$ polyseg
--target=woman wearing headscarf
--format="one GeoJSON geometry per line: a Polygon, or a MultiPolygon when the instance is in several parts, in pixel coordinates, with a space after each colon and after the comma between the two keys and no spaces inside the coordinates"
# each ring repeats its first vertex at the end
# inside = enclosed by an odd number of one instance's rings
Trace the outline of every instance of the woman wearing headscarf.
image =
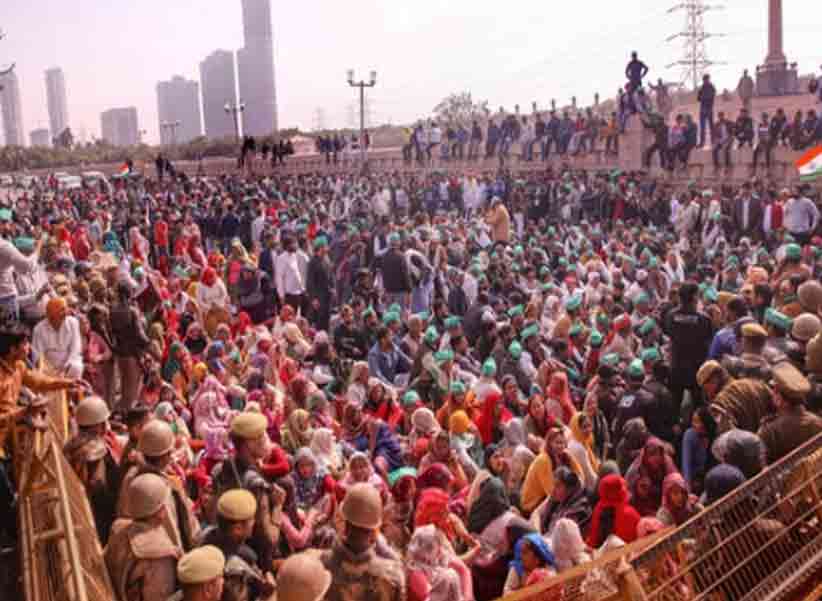
{"type": "Polygon", "coordinates": [[[476,499],[472,503],[468,511],[467,528],[470,533],[480,536],[492,522],[510,510],[510,501],[502,481],[496,477],[488,477],[483,480],[476,499]]]}
{"type": "Polygon", "coordinates": [[[431,410],[426,407],[418,407],[411,416],[412,429],[407,438],[407,452],[413,456],[417,464],[428,451],[431,439],[440,430],[440,426],[431,410]]]}
{"type": "Polygon", "coordinates": [[[587,547],[581,534],[580,527],[575,521],[567,518],[561,518],[556,523],[551,536],[551,546],[556,562],[556,568],[559,573],[591,561],[591,556],[587,551],[587,547]]]}
{"type": "Polygon", "coordinates": [[[280,437],[280,444],[286,452],[293,455],[301,448],[310,446],[314,431],[310,426],[310,415],[305,409],[295,409],[290,414],[286,420],[286,424],[281,428],[280,437]]]}
{"type": "Polygon", "coordinates": [[[198,322],[194,321],[188,325],[183,342],[192,356],[198,359],[203,355],[208,345],[208,340],[202,327],[198,322]]]}
{"type": "Polygon", "coordinates": [[[449,550],[443,546],[441,537],[434,525],[427,525],[415,530],[407,549],[406,570],[410,601],[461,601],[466,598],[463,593],[459,576],[457,572],[449,566],[449,550]]]}
{"type": "Polygon", "coordinates": [[[656,518],[665,526],[679,526],[704,509],[695,495],[690,494],[685,480],[681,474],[675,472],[668,475],[663,482],[662,497],[662,506],[658,511],[656,518]]]}
{"type": "Polygon", "coordinates": [[[581,467],[583,472],[583,486],[589,492],[595,489],[598,477],[599,460],[594,451],[594,442],[593,425],[587,414],[578,412],[571,418],[570,425],[571,436],[568,446],[568,451],[581,467]]]}
{"type": "Polygon", "coordinates": [[[666,445],[659,439],[652,436],[647,441],[641,452],[630,467],[626,475],[626,481],[632,496],[632,503],[642,516],[655,516],[662,503],[662,487],[665,477],[678,471],[667,451],[666,445]]]}
{"type": "Polygon", "coordinates": [[[331,429],[321,427],[314,429],[311,440],[310,448],[314,455],[319,466],[335,479],[342,477],[344,465],[343,460],[331,429]]]}
{"type": "Polygon", "coordinates": [[[683,475],[691,490],[701,491],[704,476],[710,469],[715,464],[711,452],[711,448],[718,435],[718,425],[706,406],[696,407],[691,419],[691,427],[686,430],[682,440],[682,469],[683,475]]]}
{"type": "Polygon", "coordinates": [[[433,437],[429,446],[428,453],[420,460],[419,470],[422,474],[429,466],[436,464],[441,464],[446,466],[450,470],[454,481],[453,485],[455,490],[460,490],[468,485],[468,479],[456,453],[451,447],[450,438],[450,433],[446,430],[439,430],[433,437]]]}
{"type": "Polygon", "coordinates": [[[582,530],[586,530],[591,519],[592,509],[588,495],[578,475],[565,466],[559,466],[554,473],[554,487],[551,494],[541,506],[534,512],[536,517],[532,521],[544,535],[550,536],[559,520],[564,519],[569,519],[575,522],[582,530]]]}
{"type": "Polygon", "coordinates": [[[307,448],[302,448],[296,453],[292,475],[294,486],[294,501],[296,512],[283,512],[280,517],[284,534],[291,550],[298,551],[309,545],[317,533],[318,528],[333,515],[334,503],[334,481],[318,464],[312,452],[307,448]]]}
{"type": "Polygon", "coordinates": [[[366,401],[369,378],[369,370],[368,363],[363,361],[353,362],[346,392],[346,397],[348,401],[363,406],[366,401]]]}
{"type": "Polygon", "coordinates": [[[600,499],[594,509],[590,529],[586,541],[590,547],[595,549],[604,543],[609,536],[615,535],[625,543],[633,542],[637,537],[637,526],[640,520],[640,516],[636,509],[630,505],[629,500],[630,494],[625,480],[617,475],[607,475],[600,481],[598,490],[600,499]]]}
{"type": "Polygon", "coordinates": [[[547,432],[550,426],[555,425],[555,420],[548,417],[545,407],[545,402],[541,395],[537,394],[533,394],[529,399],[528,403],[527,414],[524,421],[526,432],[528,436],[528,447],[534,452],[538,453],[547,432]]]}
{"type": "Polygon", "coordinates": [[[448,428],[451,435],[451,445],[469,481],[474,479],[483,464],[484,456],[483,448],[474,424],[464,411],[457,411],[450,416],[448,428]]]}
{"type": "Polygon", "coordinates": [[[571,397],[571,393],[567,374],[563,371],[555,371],[551,376],[549,385],[546,391],[546,396],[545,403],[547,416],[562,420],[563,424],[568,424],[573,416],[576,412],[571,397]]]}
{"type": "Polygon", "coordinates": [[[538,455],[529,468],[522,486],[520,507],[529,515],[547,497],[551,495],[554,485],[553,475],[555,470],[563,464],[582,478],[582,470],[576,461],[567,451],[567,443],[564,432],[561,428],[557,427],[549,430],[546,436],[542,452],[538,455]]]}
{"type": "Polygon", "coordinates": [[[198,284],[194,297],[201,312],[201,319],[209,336],[213,336],[219,323],[230,323],[230,315],[228,311],[230,300],[224,283],[213,268],[207,267],[203,273],[201,280],[198,284]]]}
{"type": "Polygon", "coordinates": [[[368,392],[363,409],[365,413],[371,417],[381,420],[387,424],[392,431],[396,430],[399,423],[403,416],[402,410],[395,397],[395,391],[389,388],[380,380],[376,378],[369,378],[368,387],[368,392]]]}
{"type": "Polygon", "coordinates": [[[414,531],[413,522],[416,493],[416,469],[412,467],[403,467],[393,472],[389,477],[388,483],[390,487],[390,497],[385,509],[383,519],[382,532],[388,542],[398,549],[406,549],[414,531]]]}
{"type": "Polygon", "coordinates": [[[311,349],[311,346],[304,337],[299,325],[295,322],[289,322],[283,326],[282,332],[285,344],[284,348],[284,352],[286,356],[297,361],[303,361],[308,355],[311,349]]]}
{"type": "Polygon", "coordinates": [[[454,380],[451,384],[450,392],[445,403],[437,410],[436,414],[437,420],[442,428],[447,428],[449,423],[450,418],[456,411],[464,411],[473,422],[479,413],[473,408],[468,407],[465,384],[458,380],[454,380]]]}
{"type": "Polygon", "coordinates": [[[366,483],[372,486],[379,491],[381,496],[384,500],[388,498],[388,489],[386,483],[375,471],[371,462],[366,454],[361,452],[355,452],[350,456],[346,469],[346,474],[337,487],[338,498],[343,497],[346,491],[355,484],[366,483]]]}
{"type": "Polygon", "coordinates": [[[195,434],[200,440],[205,440],[209,432],[215,430],[228,430],[233,413],[230,409],[225,394],[225,389],[214,376],[208,376],[201,385],[191,401],[195,434]]]}
{"type": "MultiPolygon", "coordinates": [[[[547,542],[539,534],[531,533],[524,536],[517,541],[514,551],[514,558],[510,565],[510,570],[504,589],[505,594],[545,581],[556,574],[554,556],[547,542]]],[[[540,598],[553,599],[555,591],[543,592],[540,598]]]]}
{"type": "Polygon", "coordinates": [[[503,438],[502,426],[514,417],[509,410],[502,405],[502,394],[495,392],[490,392],[483,401],[481,413],[475,422],[484,446],[498,442],[503,438]]]}
{"type": "Polygon", "coordinates": [[[85,366],[89,381],[95,392],[109,404],[113,403],[114,369],[114,362],[112,350],[114,345],[110,325],[108,309],[103,304],[93,304],[88,312],[89,328],[88,341],[85,351],[85,366]]]}
{"type": "Polygon", "coordinates": [[[372,458],[375,467],[385,478],[391,472],[403,466],[402,450],[398,439],[384,423],[366,418],[358,405],[348,404],[344,410],[343,427],[343,443],[355,451],[365,452],[372,458]]]}
{"type": "Polygon", "coordinates": [[[169,348],[168,356],[162,370],[163,379],[173,387],[177,395],[181,398],[188,398],[189,376],[189,371],[191,368],[191,360],[185,346],[182,343],[174,341],[169,348]]]}

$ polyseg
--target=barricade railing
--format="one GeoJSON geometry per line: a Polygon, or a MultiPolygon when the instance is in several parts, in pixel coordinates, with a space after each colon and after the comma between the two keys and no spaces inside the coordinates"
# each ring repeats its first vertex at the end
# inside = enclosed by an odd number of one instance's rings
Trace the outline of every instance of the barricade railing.
{"type": "Polygon", "coordinates": [[[114,596],[86,491],[63,454],[64,437],[68,434],[68,406],[65,392],[51,393],[49,427],[45,431],[21,426],[15,431],[14,444],[16,478],[18,485],[18,514],[20,563],[24,594],[27,601],[111,601],[114,596]]]}
{"type": "Polygon", "coordinates": [[[817,584],[822,572],[822,439],[820,434],[675,529],[670,529],[611,552],[594,561],[565,572],[550,580],[503,597],[500,601],[541,601],[549,599],[600,601],[776,601],[793,599],[817,584]]]}

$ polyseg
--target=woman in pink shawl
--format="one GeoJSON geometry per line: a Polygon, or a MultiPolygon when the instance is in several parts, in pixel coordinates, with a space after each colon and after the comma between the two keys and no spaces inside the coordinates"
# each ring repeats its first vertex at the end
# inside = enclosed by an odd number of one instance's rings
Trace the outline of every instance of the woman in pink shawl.
{"type": "Polygon", "coordinates": [[[631,503],[643,517],[650,516],[655,516],[662,504],[663,498],[663,486],[665,479],[669,474],[676,473],[677,469],[669,453],[666,444],[654,436],[648,438],[643,448],[628,470],[625,479],[631,495],[631,503]]]}
{"type": "Polygon", "coordinates": [[[230,425],[231,413],[225,394],[225,387],[213,376],[208,376],[200,386],[191,403],[194,420],[194,435],[203,440],[207,439],[210,432],[214,430],[228,430],[230,425]]]}
{"type": "Polygon", "coordinates": [[[545,404],[548,415],[552,417],[561,419],[565,425],[569,424],[571,419],[576,412],[571,397],[567,374],[565,372],[557,371],[551,375],[550,383],[547,390],[545,404]]]}

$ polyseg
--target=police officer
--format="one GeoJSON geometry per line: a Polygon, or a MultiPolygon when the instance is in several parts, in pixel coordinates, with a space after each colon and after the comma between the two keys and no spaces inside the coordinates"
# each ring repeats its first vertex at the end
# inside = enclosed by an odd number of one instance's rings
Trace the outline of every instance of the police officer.
{"type": "Polygon", "coordinates": [[[130,481],[141,474],[153,473],[165,479],[171,488],[171,493],[166,501],[167,515],[167,526],[170,536],[180,547],[181,551],[185,552],[194,548],[199,529],[199,523],[195,516],[191,502],[187,495],[182,482],[177,478],[168,474],[167,469],[173,459],[172,455],[175,445],[175,435],[166,421],[153,419],[143,429],[138,444],[138,451],[142,456],[143,462],[133,465],[124,476],[117,508],[118,516],[128,517],[128,499],[124,494],[130,481]]]}
{"type": "Polygon", "coordinates": [[[772,368],[774,387],[773,399],[778,415],[762,425],[758,433],[766,449],[768,463],[776,462],[807,441],[822,432],[822,418],[806,410],[804,403],[811,390],[811,384],[793,364],[787,361],[783,361],[772,368]]]}
{"type": "Polygon", "coordinates": [[[124,478],[132,466],[136,465],[140,460],[140,455],[138,450],[139,440],[141,434],[144,427],[151,419],[151,412],[148,406],[141,402],[136,402],[126,413],[124,419],[128,432],[128,441],[122,452],[120,464],[120,479],[124,478]]]}
{"type": "Polygon", "coordinates": [[[343,532],[332,548],[321,555],[321,562],[332,575],[332,585],[324,597],[329,601],[399,601],[406,597],[404,571],[398,562],[377,557],[374,550],[382,520],[382,503],[378,490],[368,484],[357,484],[350,488],[342,504],[341,511],[344,522],[343,532]]]}
{"type": "Polygon", "coordinates": [[[805,369],[809,381],[811,385],[811,390],[806,401],[807,408],[818,415],[822,415],[822,333],[815,336],[808,344],[806,349],[805,364],[805,369]]]}
{"type": "Polygon", "coordinates": [[[105,438],[108,432],[109,409],[103,398],[91,396],[86,398],[77,405],[75,412],[75,420],[79,432],[64,445],[64,454],[86,489],[101,544],[105,545],[116,514],[116,493],[119,483],[119,471],[116,459],[105,438]]]}
{"type": "Polygon", "coordinates": [[[226,561],[222,552],[216,547],[208,545],[193,550],[182,557],[177,565],[177,579],[182,589],[171,597],[169,601],[217,601],[222,598],[224,586],[224,573],[226,566],[226,561]]]}
{"type": "Polygon", "coordinates": [[[308,553],[302,553],[289,557],[281,566],[277,575],[277,601],[319,601],[324,598],[332,582],[332,575],[317,557],[308,553]]]}
{"type": "Polygon", "coordinates": [[[768,385],[759,380],[748,378],[733,380],[725,369],[716,361],[710,359],[699,369],[696,379],[709,403],[709,409],[719,425],[719,431],[724,432],[734,427],[752,432],[757,430],[762,420],[772,413],[771,391],[768,385]]]}
{"type": "Polygon", "coordinates": [[[753,378],[765,382],[769,382],[771,375],[770,365],[762,354],[768,338],[767,330],[757,323],[752,322],[743,324],[741,328],[742,340],[742,354],[738,357],[728,355],[723,358],[722,366],[734,379],[747,378],[753,378]]]}
{"type": "Polygon", "coordinates": [[[104,559],[110,576],[117,601],[130,601],[134,599],[166,599],[175,591],[175,572],[177,561],[181,554],[179,547],[170,538],[164,526],[166,502],[170,494],[170,488],[166,480],[154,474],[144,474],[132,479],[127,490],[131,519],[121,519],[116,522],[110,539],[104,550],[104,559]]]}
{"type": "Polygon", "coordinates": [[[258,467],[260,461],[268,456],[271,444],[266,432],[268,424],[266,419],[261,413],[244,412],[235,416],[231,422],[230,435],[235,451],[235,456],[216,466],[212,474],[213,498],[208,512],[210,523],[215,522],[218,511],[219,500],[224,492],[236,488],[242,488],[251,492],[257,501],[253,532],[247,543],[258,556],[258,567],[265,572],[271,570],[273,558],[277,555],[280,538],[279,524],[275,520],[275,509],[281,506],[286,498],[294,498],[293,493],[289,496],[283,487],[293,488],[293,482],[286,478],[278,480],[278,485],[272,486],[261,474],[258,467]]]}
{"type": "Polygon", "coordinates": [[[202,532],[201,544],[215,546],[222,551],[226,559],[226,597],[241,599],[254,599],[268,597],[273,591],[273,587],[258,567],[258,555],[245,543],[253,534],[258,502],[250,491],[243,489],[233,489],[221,494],[217,504],[217,525],[208,528],[202,532]]]}

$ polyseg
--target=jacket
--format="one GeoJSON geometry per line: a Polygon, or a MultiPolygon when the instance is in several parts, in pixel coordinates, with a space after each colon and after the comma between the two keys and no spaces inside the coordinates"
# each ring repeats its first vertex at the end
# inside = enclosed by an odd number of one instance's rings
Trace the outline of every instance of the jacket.
{"type": "Polygon", "coordinates": [[[404,254],[390,249],[382,258],[382,268],[383,284],[386,292],[395,294],[400,293],[409,293],[412,289],[412,284],[407,262],[404,254]]]}

